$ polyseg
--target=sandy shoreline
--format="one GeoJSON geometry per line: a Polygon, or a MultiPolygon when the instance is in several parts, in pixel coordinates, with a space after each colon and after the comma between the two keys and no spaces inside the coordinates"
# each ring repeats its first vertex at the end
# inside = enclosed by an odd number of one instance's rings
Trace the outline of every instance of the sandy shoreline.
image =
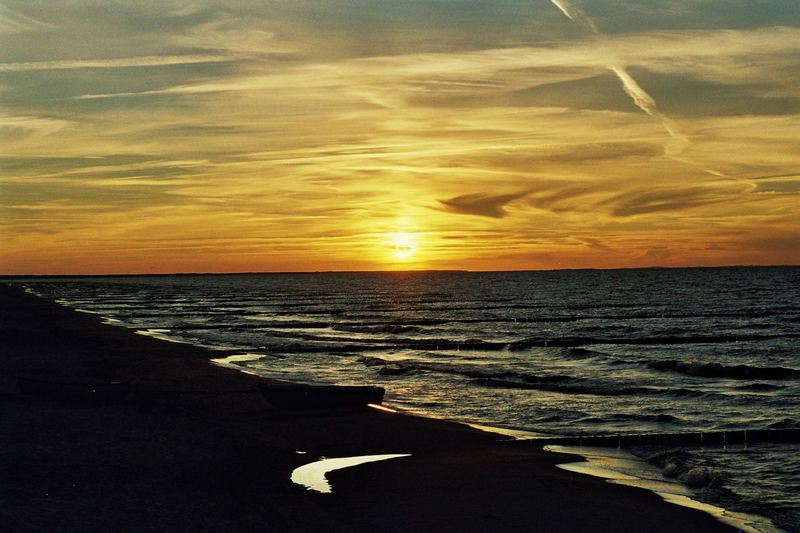
{"type": "Polygon", "coordinates": [[[0,284],[0,522],[11,531],[631,531],[735,531],[703,513],[668,504],[649,491],[608,484],[602,480],[558,469],[554,465],[574,458],[530,448],[499,445],[498,436],[450,422],[374,411],[336,416],[275,416],[254,388],[263,379],[208,363],[220,353],[141,336],[127,329],[102,324],[98,317],[73,311],[0,284]],[[132,399],[116,402],[67,401],[19,393],[18,376],[38,376],[60,381],[129,381],[140,390],[181,390],[179,399],[157,400],[150,411],[132,399]],[[289,476],[296,467],[323,457],[363,456],[376,454],[412,454],[406,457],[337,470],[328,475],[334,493],[321,495],[293,484],[289,476]]]}

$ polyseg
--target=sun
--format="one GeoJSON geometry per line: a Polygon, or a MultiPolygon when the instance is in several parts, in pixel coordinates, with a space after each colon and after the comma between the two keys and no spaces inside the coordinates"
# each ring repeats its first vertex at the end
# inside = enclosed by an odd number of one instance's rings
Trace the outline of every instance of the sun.
{"type": "Polygon", "coordinates": [[[412,233],[393,233],[388,235],[389,240],[392,253],[397,260],[404,261],[411,260],[415,253],[417,248],[417,236],[412,233]]]}

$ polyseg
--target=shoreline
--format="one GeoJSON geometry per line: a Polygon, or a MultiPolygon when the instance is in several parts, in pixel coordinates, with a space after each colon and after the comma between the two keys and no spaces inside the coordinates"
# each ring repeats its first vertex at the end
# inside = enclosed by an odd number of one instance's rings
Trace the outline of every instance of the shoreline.
{"type": "Polygon", "coordinates": [[[692,509],[698,509],[735,528],[741,533],[786,533],[763,516],[734,511],[699,500],[689,488],[674,479],[666,478],[661,471],[623,448],[558,445],[545,445],[544,450],[577,455],[584,460],[562,464],[556,466],[569,471],[582,473],[604,479],[610,483],[642,488],[657,494],[666,502],[692,509]]]}
{"type": "Polygon", "coordinates": [[[0,356],[0,486],[0,519],[15,531],[83,531],[93,529],[123,531],[189,530],[246,531],[404,531],[527,530],[550,531],[736,531],[705,513],[668,504],[649,491],[607,483],[601,479],[558,469],[557,464],[578,460],[576,456],[546,452],[537,447],[508,447],[495,435],[456,422],[372,411],[326,416],[285,416],[272,412],[254,386],[269,380],[213,364],[215,351],[138,335],[130,329],[102,323],[101,317],[78,312],[23,292],[20,288],[0,285],[0,337],[5,355],[0,356]],[[21,376],[42,376],[58,381],[129,381],[139,386],[181,390],[180,398],[144,411],[133,402],[84,402],[47,399],[20,393],[15,379],[21,376]],[[290,482],[293,469],[324,457],[364,456],[377,454],[413,454],[401,460],[372,463],[329,473],[333,494],[315,494],[290,482]]]}

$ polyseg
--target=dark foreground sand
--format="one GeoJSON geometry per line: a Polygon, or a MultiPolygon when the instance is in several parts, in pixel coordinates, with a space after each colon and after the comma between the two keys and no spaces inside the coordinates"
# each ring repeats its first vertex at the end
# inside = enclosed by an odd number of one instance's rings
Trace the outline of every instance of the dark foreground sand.
{"type": "Polygon", "coordinates": [[[706,514],[662,502],[655,494],[560,470],[553,465],[576,458],[500,443],[499,437],[450,422],[373,411],[339,416],[277,416],[253,389],[259,378],[208,364],[208,358],[220,356],[191,346],[153,340],[120,327],[102,325],[97,317],[72,311],[0,284],[0,531],[18,532],[269,531],[569,531],[703,532],[734,531],[706,514]],[[136,390],[183,390],[178,401],[158,402],[147,411],[130,396],[122,402],[52,399],[19,392],[16,376],[35,376],[64,381],[131,380],[136,390]],[[318,458],[407,452],[413,456],[330,472],[334,494],[320,494],[303,489],[288,480],[293,468],[318,458]]]}

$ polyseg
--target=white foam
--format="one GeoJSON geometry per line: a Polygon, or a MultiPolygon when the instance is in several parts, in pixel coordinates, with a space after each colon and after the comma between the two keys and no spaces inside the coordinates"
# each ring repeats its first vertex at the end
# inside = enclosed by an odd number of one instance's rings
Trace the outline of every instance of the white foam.
{"type": "Polygon", "coordinates": [[[770,520],[760,516],[730,511],[723,508],[697,501],[692,498],[693,492],[685,486],[663,476],[657,468],[642,461],[630,453],[621,449],[548,445],[543,448],[547,451],[579,455],[583,456],[587,461],[581,462],[558,464],[559,468],[570,471],[607,479],[611,483],[626,485],[646,489],[656,493],[666,501],[670,503],[706,512],[722,522],[735,527],[746,533],[784,533],[781,529],[777,528],[770,520]]]}
{"type": "Polygon", "coordinates": [[[529,431],[505,428],[472,423],[468,423],[469,426],[485,432],[498,434],[504,436],[513,438],[516,440],[529,440],[539,438],[547,437],[550,435],[529,431]]]}
{"type": "MultiPolygon", "coordinates": [[[[211,364],[222,367],[233,369],[246,374],[262,377],[262,375],[256,372],[235,363],[239,362],[256,361],[264,358],[263,354],[244,353],[246,354],[237,354],[221,358],[210,359],[211,364]]],[[[221,350],[222,348],[211,348],[221,350]]]]}
{"type": "Polygon", "coordinates": [[[189,342],[181,340],[168,336],[168,334],[172,332],[168,329],[161,329],[151,328],[153,329],[137,330],[133,331],[139,335],[155,338],[164,341],[171,342],[179,344],[190,344],[189,342]]]}

